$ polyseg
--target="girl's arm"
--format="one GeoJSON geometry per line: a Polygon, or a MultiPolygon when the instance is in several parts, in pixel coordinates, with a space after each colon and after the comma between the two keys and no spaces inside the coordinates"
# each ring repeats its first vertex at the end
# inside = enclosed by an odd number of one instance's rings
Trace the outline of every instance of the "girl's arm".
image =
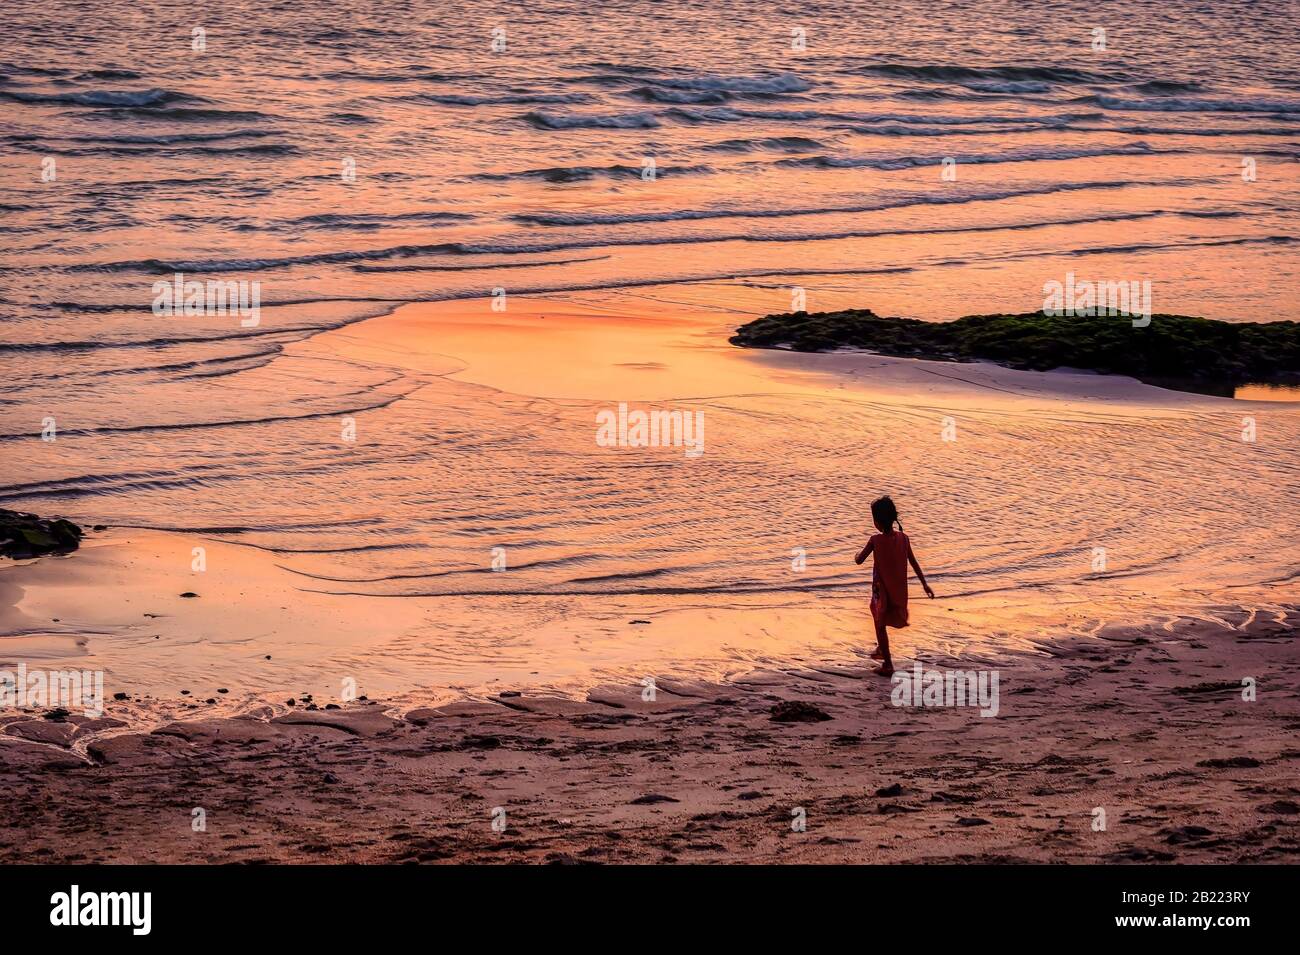
{"type": "Polygon", "coordinates": [[[916,559],[909,542],[908,547],[908,559],[912,568],[916,574],[927,596],[933,599],[935,594],[926,581],[924,574],[919,565],[916,559]]]}
{"type": "Polygon", "coordinates": [[[855,558],[855,563],[861,565],[872,552],[873,548],[873,541],[869,540],[865,547],[859,552],[855,558]]]}

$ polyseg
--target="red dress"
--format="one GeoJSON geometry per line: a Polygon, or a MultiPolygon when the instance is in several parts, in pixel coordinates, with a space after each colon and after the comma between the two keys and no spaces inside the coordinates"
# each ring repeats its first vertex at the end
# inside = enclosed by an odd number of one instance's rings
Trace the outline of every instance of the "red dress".
{"type": "Polygon", "coordinates": [[[871,608],[872,614],[877,624],[898,628],[908,626],[907,591],[907,569],[910,552],[910,540],[901,530],[888,533],[873,535],[870,540],[874,557],[871,608]]]}

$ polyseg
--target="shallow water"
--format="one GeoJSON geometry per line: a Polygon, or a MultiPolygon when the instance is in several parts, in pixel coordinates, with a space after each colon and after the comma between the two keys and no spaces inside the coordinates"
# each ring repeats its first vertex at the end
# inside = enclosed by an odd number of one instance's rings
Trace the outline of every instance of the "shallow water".
{"type": "Polygon", "coordinates": [[[1240,400],[1263,401],[1279,401],[1296,402],[1300,401],[1300,386],[1292,385],[1262,384],[1248,384],[1239,386],[1234,389],[1233,397],[1240,400]]]}
{"type": "MultiPolygon", "coordinates": [[[[857,600],[863,575],[846,563],[865,525],[865,502],[887,489],[903,503],[905,520],[941,592],[955,601],[926,622],[930,637],[957,644],[1015,628],[1001,607],[1058,603],[1081,626],[1136,600],[1141,607],[1231,602],[1232,590],[1294,584],[1297,417],[1286,409],[1187,399],[1152,390],[1143,401],[1005,404],[990,385],[936,399],[922,387],[843,390],[824,380],[797,394],[757,377],[742,392],[728,379],[727,327],[790,305],[803,288],[809,309],[864,306],[936,320],[972,312],[1037,309],[1044,283],[1067,274],[1150,281],[1155,309],[1239,321],[1293,316],[1300,301],[1294,241],[1299,130],[1295,23],[1286,4],[901,5],[891,8],[889,30],[844,4],[777,16],[769,4],[587,6],[61,3],[11,12],[0,47],[1,330],[8,388],[0,406],[0,506],[67,514],[85,522],[187,529],[281,553],[306,585],[343,593],[454,597],[458,610],[434,617],[411,638],[445,656],[499,660],[562,681],[571,665],[542,665],[481,635],[485,618],[523,632],[638,600],[643,608],[828,608],[841,595],[857,600]],[[467,356],[434,335],[367,343],[366,325],[351,324],[410,301],[468,299],[490,327],[492,290],[579,304],[595,312],[562,350],[522,342],[518,353],[474,359],[510,372],[478,384],[467,356]],[[601,449],[593,441],[594,412],[650,396],[707,413],[707,453],[689,461],[677,450],[601,449]],[[259,324],[244,328],[235,316],[155,317],[152,284],[175,273],[261,283],[259,324]],[[639,308],[691,316],[663,333],[676,351],[648,360],[643,351],[604,361],[599,314],[623,321],[639,308]],[[532,347],[569,372],[571,391],[511,386],[527,378],[532,347]],[[725,386],[683,390],[687,360],[710,363],[725,386]],[[509,555],[508,573],[490,569],[492,547],[509,555]],[[1108,50],[1092,51],[1095,26],[1107,27],[1108,50]],[[193,52],[190,30],[206,28],[206,52],[193,52]],[[809,49],[791,50],[791,29],[805,29],[809,49]],[[340,440],[343,418],[356,420],[357,441],[340,440]],[[1243,441],[1243,416],[1255,416],[1258,438],[1243,441]],[[506,28],[506,51],[491,50],[494,27],[506,28]],[[939,434],[945,416],[956,419],[958,441],[939,434]],[[791,572],[792,551],[807,553],[807,570],[791,572]],[[956,159],[956,179],[942,178],[943,159],[956,159]]],[[[781,657],[781,635],[748,625],[708,653],[742,660],[781,657]]],[[[859,638],[842,619],[819,639],[846,644],[859,638]]]]}

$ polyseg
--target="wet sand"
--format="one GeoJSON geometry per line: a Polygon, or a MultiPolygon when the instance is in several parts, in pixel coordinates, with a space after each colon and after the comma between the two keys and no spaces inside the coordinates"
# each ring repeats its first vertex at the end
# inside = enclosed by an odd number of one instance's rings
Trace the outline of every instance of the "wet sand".
{"type": "Polygon", "coordinates": [[[1300,692],[1296,687],[1298,607],[1279,615],[1255,615],[1224,609],[1212,618],[1105,631],[1096,639],[1062,641],[994,658],[924,659],[925,666],[998,669],[1001,712],[985,719],[975,709],[894,707],[888,681],[867,672],[869,660],[792,672],[758,672],[723,685],[660,680],[652,702],[638,685],[597,687],[582,701],[506,691],[495,698],[399,712],[378,701],[275,715],[269,706],[231,718],[178,720],[149,732],[110,730],[107,723],[7,717],[0,739],[0,858],[7,862],[1015,862],[1292,862],[1300,848],[1300,692]],[[775,722],[772,708],[785,701],[805,702],[830,718],[814,722],[775,722]],[[1256,680],[1257,700],[1241,699],[1245,677],[1256,680]],[[193,810],[204,810],[206,829],[195,831],[193,810]],[[802,808],[806,831],[790,825],[802,808]]]}

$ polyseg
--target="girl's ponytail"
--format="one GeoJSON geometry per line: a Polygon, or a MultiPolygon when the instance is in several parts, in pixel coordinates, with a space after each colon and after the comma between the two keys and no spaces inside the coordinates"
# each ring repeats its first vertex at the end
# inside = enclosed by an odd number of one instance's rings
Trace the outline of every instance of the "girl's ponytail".
{"type": "Polygon", "coordinates": [[[898,511],[890,496],[882,496],[871,503],[872,516],[878,527],[891,529],[896,522],[900,531],[902,530],[901,521],[898,520],[898,511]]]}

